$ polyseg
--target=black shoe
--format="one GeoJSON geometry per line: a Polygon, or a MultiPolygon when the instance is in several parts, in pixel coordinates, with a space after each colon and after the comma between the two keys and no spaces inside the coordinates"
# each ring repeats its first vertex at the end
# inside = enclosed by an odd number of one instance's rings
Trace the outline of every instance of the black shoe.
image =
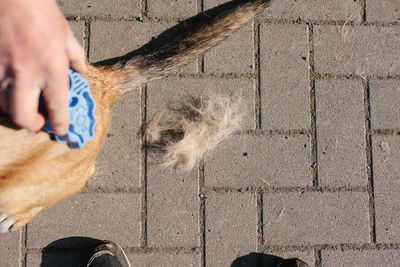
{"type": "Polygon", "coordinates": [[[311,267],[303,261],[296,258],[290,258],[292,259],[288,259],[284,260],[277,265],[277,267],[311,267]]]}
{"type": "Polygon", "coordinates": [[[83,255],[80,267],[131,267],[128,259],[125,253],[119,245],[113,242],[109,241],[102,241],[98,240],[100,241],[95,243],[95,244],[88,248],[84,255],[83,255]]]}

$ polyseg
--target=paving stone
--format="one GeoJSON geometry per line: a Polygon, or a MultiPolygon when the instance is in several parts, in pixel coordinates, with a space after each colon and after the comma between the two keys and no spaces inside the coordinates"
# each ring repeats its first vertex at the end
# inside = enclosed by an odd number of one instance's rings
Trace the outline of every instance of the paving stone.
{"type": "Polygon", "coordinates": [[[206,195],[205,210],[206,260],[207,266],[229,266],[235,259],[245,255],[252,251],[256,251],[257,239],[257,199],[255,194],[243,193],[225,193],[219,194],[214,192],[206,195]]]}
{"type": "Polygon", "coordinates": [[[185,18],[193,16],[197,14],[197,0],[178,0],[180,1],[172,0],[165,0],[161,1],[157,0],[148,0],[148,17],[165,18],[185,18]]]}
{"type": "Polygon", "coordinates": [[[148,84],[147,103],[149,118],[151,118],[161,112],[166,112],[168,108],[175,109],[180,107],[180,103],[189,101],[193,97],[198,97],[210,95],[216,95],[231,96],[236,101],[240,95],[243,99],[243,107],[245,114],[243,117],[242,124],[243,129],[255,129],[254,106],[255,92],[253,80],[249,79],[233,79],[203,78],[199,79],[193,78],[185,78],[181,79],[169,78],[167,79],[159,80],[148,84]]]}
{"type": "Polygon", "coordinates": [[[42,254],[32,253],[28,253],[26,257],[26,267],[33,267],[44,266],[42,267],[51,266],[63,267],[72,266],[80,266],[80,255],[78,252],[74,252],[64,251],[65,252],[57,253],[46,253],[42,254]]]}
{"type": "MultiPolygon", "coordinates": [[[[271,19],[312,20],[342,20],[361,21],[361,8],[359,0],[350,1],[346,0],[333,1],[327,0],[316,0],[312,1],[302,0],[282,0],[273,2],[259,17],[271,19]]],[[[225,0],[204,0],[204,6],[205,10],[218,5],[225,3],[225,0]]]]}
{"type": "Polygon", "coordinates": [[[314,26],[314,46],[315,68],[316,72],[322,73],[367,75],[371,74],[394,75],[400,73],[400,38],[400,28],[392,26],[383,27],[373,26],[339,26],[334,25],[330,26],[314,26]]]}
{"type": "Polygon", "coordinates": [[[321,250],[322,266],[354,266],[373,267],[378,266],[383,267],[387,267],[396,266],[400,265],[400,250],[392,249],[377,250],[369,249],[363,250],[347,250],[343,251],[339,250],[334,251],[332,250],[321,250]]]}
{"type": "Polygon", "coordinates": [[[318,164],[319,185],[330,186],[366,186],[367,179],[366,164],[366,154],[364,112],[364,94],[362,82],[355,80],[318,80],[316,83],[316,109],[318,164]]]}
{"type": "Polygon", "coordinates": [[[81,21],[70,21],[68,22],[70,26],[75,37],[80,44],[84,47],[84,38],[85,26],[85,22],[81,21]]]}
{"type": "Polygon", "coordinates": [[[85,0],[57,0],[58,3],[61,10],[65,16],[95,16],[121,18],[137,17],[140,16],[141,7],[140,0],[121,0],[107,1],[85,0]]]}
{"type": "Polygon", "coordinates": [[[400,170],[398,166],[400,159],[400,138],[397,136],[374,136],[372,140],[373,150],[373,162],[374,184],[375,201],[376,221],[376,238],[378,243],[388,242],[389,243],[397,243],[400,238],[400,180],[398,179],[400,175],[400,170]]]}
{"type": "Polygon", "coordinates": [[[229,38],[207,53],[204,58],[204,71],[207,73],[254,73],[254,50],[253,25],[249,24],[240,29],[229,37],[229,38]]]}
{"type": "MultiPolygon", "coordinates": [[[[157,23],[121,21],[113,22],[102,22],[100,21],[91,23],[90,52],[89,50],[90,57],[90,61],[94,62],[116,57],[124,55],[139,48],[160,34],[174,25],[175,24],[162,22],[157,23]]],[[[181,70],[182,72],[193,73],[197,72],[197,63],[193,62],[181,70]]]]}
{"type": "Polygon", "coordinates": [[[262,186],[281,187],[312,186],[313,180],[311,174],[310,151],[310,141],[308,137],[304,135],[292,136],[262,136],[236,135],[221,144],[214,150],[206,155],[205,162],[205,186],[223,187],[226,186],[231,187],[262,186]]]}
{"type": "Polygon", "coordinates": [[[137,89],[123,96],[112,108],[110,123],[106,134],[104,138],[103,145],[95,163],[96,171],[92,178],[88,182],[88,186],[92,188],[111,188],[115,189],[125,188],[140,187],[141,167],[141,153],[139,132],[140,126],[140,113],[141,103],[139,90],[137,89]]]}
{"type": "Polygon", "coordinates": [[[396,80],[370,80],[370,93],[371,115],[371,124],[372,128],[377,129],[387,129],[400,128],[400,118],[397,117],[400,112],[400,104],[398,100],[400,97],[400,81],[396,80]]]}
{"type": "MultiPolygon", "coordinates": [[[[28,225],[27,247],[32,248],[42,248],[55,241],[61,238],[80,236],[88,236],[93,238],[111,240],[118,243],[124,247],[132,247],[140,245],[141,210],[141,198],[140,194],[130,193],[83,193],[63,200],[43,211],[32,221],[28,225]]],[[[58,247],[55,249],[61,249],[64,247],[58,247]]]]}
{"type": "Polygon", "coordinates": [[[153,23],[133,21],[135,22],[128,21],[106,22],[97,21],[92,23],[90,27],[91,32],[90,49],[90,59],[93,61],[98,61],[123,55],[139,48],[151,40],[151,38],[156,36],[173,25],[170,23],[153,23]]]}
{"type": "Polygon", "coordinates": [[[369,220],[368,197],[367,193],[355,192],[325,193],[315,192],[291,192],[287,193],[267,193],[263,195],[263,204],[264,236],[265,243],[269,245],[286,245],[290,246],[299,245],[310,245],[344,243],[365,243],[369,242],[369,220]]]}
{"type": "Polygon", "coordinates": [[[5,234],[0,234],[0,257],[1,261],[0,266],[18,266],[19,262],[19,245],[20,231],[15,231],[5,234]]]}
{"type": "Polygon", "coordinates": [[[159,253],[153,252],[155,253],[145,253],[147,254],[139,253],[132,253],[128,254],[132,267],[152,266],[153,267],[163,267],[167,266],[176,267],[185,266],[189,267],[200,266],[201,264],[200,254],[195,252],[191,253],[178,253],[180,252],[172,253],[159,253]]]}
{"type": "Polygon", "coordinates": [[[316,0],[312,1],[302,0],[283,0],[279,1],[274,1],[269,8],[264,11],[261,16],[265,18],[271,19],[312,20],[324,20],[361,21],[361,9],[360,0],[352,0],[354,1],[344,0],[335,1],[327,0],[316,0]]]}
{"type": "Polygon", "coordinates": [[[366,17],[367,21],[391,22],[399,22],[400,20],[400,2],[396,0],[383,0],[379,1],[371,0],[366,0],[366,17]]]}
{"type": "Polygon", "coordinates": [[[148,156],[147,185],[147,225],[148,245],[151,247],[194,247],[199,246],[199,184],[197,170],[196,166],[191,172],[162,167],[156,154],[152,153],[148,156]]]}
{"type": "Polygon", "coordinates": [[[310,124],[310,98],[309,94],[310,90],[309,84],[308,39],[307,27],[304,25],[261,25],[260,31],[261,81],[261,105],[262,127],[265,129],[290,129],[309,128],[310,124]]]}

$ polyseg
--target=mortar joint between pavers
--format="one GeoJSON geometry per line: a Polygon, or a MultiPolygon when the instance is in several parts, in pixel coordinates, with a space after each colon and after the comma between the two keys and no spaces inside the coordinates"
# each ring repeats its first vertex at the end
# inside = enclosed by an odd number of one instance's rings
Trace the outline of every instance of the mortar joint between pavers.
{"type": "Polygon", "coordinates": [[[234,135],[239,136],[245,135],[254,136],[271,136],[269,137],[276,136],[293,136],[304,135],[309,136],[311,133],[310,129],[287,129],[289,130],[283,129],[257,129],[255,130],[244,130],[240,132],[234,133],[234,135]]]}
{"type": "Polygon", "coordinates": [[[360,1],[361,7],[361,11],[360,9],[362,21],[365,23],[367,21],[366,16],[367,15],[366,12],[366,0],[362,0],[360,1]]]}
{"type": "Polygon", "coordinates": [[[300,18],[295,20],[293,19],[273,19],[257,18],[257,20],[260,24],[279,25],[286,25],[290,24],[299,25],[305,25],[312,24],[318,26],[344,26],[342,25],[351,26],[370,26],[387,27],[396,26],[400,25],[400,21],[388,22],[380,22],[378,21],[370,22],[359,20],[322,20],[302,19],[300,18]]]}
{"type": "Polygon", "coordinates": [[[305,193],[314,192],[327,193],[350,192],[355,192],[364,193],[368,192],[367,186],[343,186],[339,187],[329,186],[321,186],[317,188],[313,186],[305,187],[266,187],[252,186],[240,188],[234,187],[209,187],[205,186],[203,190],[204,191],[203,195],[206,197],[207,195],[213,193],[226,194],[233,193],[231,194],[249,193],[253,194],[264,193],[305,193]]]}
{"type": "Polygon", "coordinates": [[[201,258],[201,266],[206,266],[206,224],[205,203],[204,191],[205,177],[205,163],[204,159],[200,159],[198,176],[199,182],[199,202],[200,200],[199,211],[200,240],[201,258]]]}
{"type": "MultiPolygon", "coordinates": [[[[129,254],[130,253],[158,253],[175,254],[179,253],[186,254],[190,254],[199,250],[199,247],[145,247],[147,248],[139,247],[122,247],[125,252],[129,254]]],[[[55,254],[68,253],[79,253],[83,250],[80,248],[30,248],[26,250],[28,254],[36,254],[51,253],[55,254]]]]}
{"type": "Polygon", "coordinates": [[[85,194],[100,193],[111,194],[115,193],[119,194],[120,193],[137,194],[141,194],[143,193],[143,189],[139,187],[112,187],[112,188],[105,186],[99,187],[95,186],[91,186],[89,185],[82,190],[81,189],[80,194],[85,194]]]}
{"type": "Polygon", "coordinates": [[[200,56],[197,60],[197,74],[202,75],[206,74],[205,73],[205,56],[203,55],[204,56],[200,56]]]}
{"type": "Polygon", "coordinates": [[[179,253],[184,254],[191,254],[197,251],[201,248],[197,247],[144,247],[146,248],[140,247],[123,247],[124,251],[128,253],[156,253],[177,254],[179,253]]]}
{"type": "Polygon", "coordinates": [[[314,75],[316,80],[358,80],[362,81],[371,80],[400,80],[400,74],[395,75],[381,74],[366,75],[354,74],[339,74],[325,73],[321,73],[315,72],[314,75]]]}
{"type": "MultiPolygon", "coordinates": [[[[141,130],[141,140],[140,145],[145,148],[141,150],[141,187],[142,191],[141,200],[141,232],[140,243],[142,247],[147,247],[148,243],[147,222],[148,213],[147,204],[147,167],[148,169],[147,162],[148,152],[146,148],[147,147],[146,143],[147,143],[144,133],[141,130]]],[[[141,86],[141,92],[140,96],[141,102],[141,129],[145,129],[144,128],[147,122],[147,84],[141,86]]]]}
{"type": "Polygon", "coordinates": [[[367,167],[366,165],[367,173],[367,183],[369,202],[369,219],[370,237],[371,243],[376,243],[376,221],[375,200],[374,187],[373,166],[372,145],[372,141],[371,136],[369,133],[371,129],[371,115],[370,92],[370,80],[366,78],[363,82],[364,92],[364,108],[365,130],[366,153],[367,167]]]}
{"type": "Polygon", "coordinates": [[[259,189],[259,192],[257,192],[257,252],[260,253],[262,252],[263,244],[264,244],[264,240],[263,225],[264,225],[263,218],[263,195],[261,191],[259,189]]]}
{"type": "Polygon", "coordinates": [[[318,169],[318,159],[317,138],[316,115],[316,86],[315,81],[314,50],[314,31],[313,24],[307,24],[308,30],[308,39],[309,45],[308,58],[309,62],[310,96],[310,109],[311,123],[310,127],[311,147],[310,159],[311,163],[311,171],[313,182],[313,186],[316,190],[319,186],[318,169]]]}
{"type": "Polygon", "coordinates": [[[148,18],[148,4],[147,0],[141,0],[141,10],[140,12],[141,20],[147,20],[148,18]]]}
{"type": "Polygon", "coordinates": [[[380,244],[362,243],[326,243],[324,244],[313,244],[291,245],[284,245],[264,244],[263,248],[263,252],[289,252],[298,251],[300,252],[314,250],[314,251],[329,250],[339,250],[343,251],[350,250],[370,250],[375,249],[379,250],[392,249],[400,249],[400,243],[384,243],[380,244]]]}
{"type": "Polygon", "coordinates": [[[317,248],[314,248],[314,252],[315,266],[321,266],[322,260],[321,249],[317,248]]]}
{"type": "Polygon", "coordinates": [[[84,29],[84,45],[86,57],[89,62],[90,60],[90,50],[91,32],[91,21],[89,20],[85,20],[84,29]]]}
{"type": "Polygon", "coordinates": [[[199,72],[201,73],[184,73],[182,72],[170,73],[164,76],[164,79],[177,79],[175,78],[183,79],[187,78],[196,79],[249,79],[254,79],[256,74],[252,73],[204,73],[204,68],[199,72]]]}
{"type": "Polygon", "coordinates": [[[27,248],[27,238],[28,240],[27,231],[27,225],[26,225],[20,230],[19,231],[19,256],[18,263],[20,267],[24,267],[26,266],[27,248]]]}
{"type": "Polygon", "coordinates": [[[400,129],[370,129],[369,134],[372,136],[391,136],[400,135],[400,129]]]}
{"type": "Polygon", "coordinates": [[[197,13],[201,13],[204,12],[204,1],[202,0],[197,0],[197,13]]]}
{"type": "Polygon", "coordinates": [[[256,129],[262,129],[262,96],[261,90],[262,92],[261,85],[261,73],[260,68],[261,70],[260,41],[260,23],[257,22],[257,20],[254,20],[253,27],[253,43],[254,47],[253,49],[254,53],[254,57],[253,59],[255,67],[254,69],[255,77],[255,83],[254,81],[255,89],[255,123],[256,129]]]}

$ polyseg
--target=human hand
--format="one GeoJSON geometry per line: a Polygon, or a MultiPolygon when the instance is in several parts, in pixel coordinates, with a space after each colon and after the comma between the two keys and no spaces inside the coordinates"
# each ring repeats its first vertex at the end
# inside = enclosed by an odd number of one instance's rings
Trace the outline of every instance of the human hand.
{"type": "Polygon", "coordinates": [[[69,25],[53,0],[0,0],[0,108],[11,115],[12,120],[21,127],[34,131],[38,130],[43,126],[45,119],[38,109],[40,94],[42,90],[52,127],[59,136],[67,132],[69,123],[68,118],[68,70],[70,66],[78,72],[84,73],[86,69],[84,51],[74,37],[69,25]]]}

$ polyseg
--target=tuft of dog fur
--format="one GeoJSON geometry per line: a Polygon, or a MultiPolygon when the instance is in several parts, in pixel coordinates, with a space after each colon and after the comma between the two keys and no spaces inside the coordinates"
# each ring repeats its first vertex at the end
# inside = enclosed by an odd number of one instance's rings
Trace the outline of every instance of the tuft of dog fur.
{"type": "Polygon", "coordinates": [[[186,170],[191,170],[197,162],[201,159],[205,152],[213,149],[223,140],[236,131],[241,129],[241,121],[244,113],[241,99],[234,100],[230,97],[212,95],[204,98],[194,99],[179,109],[173,110],[169,113],[165,113],[157,116],[148,123],[144,130],[147,145],[161,149],[164,153],[163,164],[164,167],[179,167],[186,170]]]}

